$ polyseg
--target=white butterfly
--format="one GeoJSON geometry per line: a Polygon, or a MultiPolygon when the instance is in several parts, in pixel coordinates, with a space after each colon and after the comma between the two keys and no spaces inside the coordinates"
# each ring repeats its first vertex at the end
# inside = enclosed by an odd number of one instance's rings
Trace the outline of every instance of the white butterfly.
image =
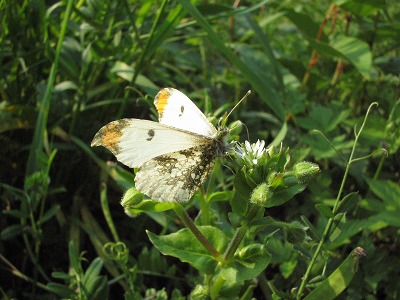
{"type": "Polygon", "coordinates": [[[164,88],[155,96],[154,104],[159,114],[159,123],[147,120],[137,119],[123,119],[112,122],[99,129],[90,146],[103,146],[110,150],[121,163],[133,168],[140,167],[135,177],[135,185],[138,190],[153,199],[163,202],[179,202],[184,203],[190,200],[197,189],[205,180],[212,169],[216,158],[225,154],[227,145],[226,140],[229,130],[225,128],[217,130],[189,98],[178,90],[171,88],[164,88]]]}

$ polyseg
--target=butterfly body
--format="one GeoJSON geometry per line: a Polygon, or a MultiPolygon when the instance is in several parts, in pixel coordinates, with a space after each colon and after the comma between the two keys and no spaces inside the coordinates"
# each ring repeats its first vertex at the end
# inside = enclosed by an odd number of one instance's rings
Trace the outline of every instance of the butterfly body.
{"type": "Polygon", "coordinates": [[[154,101],[159,117],[159,122],[137,119],[125,119],[114,121],[101,128],[95,136],[91,144],[93,146],[103,146],[110,150],[121,163],[133,168],[140,168],[135,177],[135,185],[138,190],[153,199],[163,202],[179,202],[184,203],[190,200],[197,189],[205,180],[212,169],[217,156],[225,155],[226,149],[226,138],[229,132],[227,129],[216,129],[190,99],[182,93],[172,88],[165,88],[158,93],[154,101]]]}

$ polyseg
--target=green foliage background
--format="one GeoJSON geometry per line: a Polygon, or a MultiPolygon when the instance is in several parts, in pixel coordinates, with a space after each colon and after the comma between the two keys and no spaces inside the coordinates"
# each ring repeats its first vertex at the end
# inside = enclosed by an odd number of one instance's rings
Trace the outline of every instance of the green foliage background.
{"type": "MultiPolygon", "coordinates": [[[[74,286],[90,286],[96,293],[89,298],[104,297],[110,290],[116,299],[130,291],[132,297],[151,295],[175,297],[189,294],[200,277],[195,269],[177,259],[161,255],[150,243],[145,230],[160,234],[173,232],[182,227],[173,212],[147,212],[133,219],[125,215],[120,203],[122,193],[133,184],[133,172],[111,162],[116,160],[106,150],[89,148],[90,141],[99,128],[110,121],[125,117],[155,119],[152,97],[163,87],[175,87],[186,94],[211,117],[219,117],[228,110],[251,88],[253,94],[233,113],[232,120],[241,120],[248,128],[249,138],[243,129],[240,141],[261,139],[276,146],[291,147],[293,162],[308,160],[318,163],[322,171],[305,192],[283,205],[266,210],[266,214],[283,221],[300,221],[310,228],[309,235],[317,240],[326,224],[339,189],[354,140],[354,128],[359,129],[370,103],[375,102],[355,152],[356,157],[366,157],[352,164],[343,192],[348,195],[342,215],[313,271],[313,276],[328,276],[357,245],[362,247],[370,254],[361,264],[353,282],[341,297],[355,299],[398,299],[400,292],[399,279],[400,177],[400,136],[399,79],[400,3],[394,0],[278,1],[134,1],[60,1],[0,1],[1,28],[0,103],[0,195],[1,199],[0,288],[3,299],[29,297],[33,298],[72,297],[74,286]],[[122,248],[123,258],[117,258],[103,249],[105,243],[120,240],[126,244],[122,248]]],[[[273,291],[271,283],[284,294],[299,285],[309,259],[279,233],[269,240],[270,264],[249,290],[250,297],[269,298],[273,291]]],[[[215,195],[216,200],[210,208],[210,220],[199,219],[199,223],[226,224],[226,205],[215,195]]],[[[232,189],[229,170],[220,165],[215,172],[215,193],[232,189]]],[[[195,219],[199,208],[194,200],[187,210],[195,219]]],[[[271,232],[261,232],[259,238],[265,238],[271,232]]],[[[239,294],[233,286],[229,292],[239,294]]]]}

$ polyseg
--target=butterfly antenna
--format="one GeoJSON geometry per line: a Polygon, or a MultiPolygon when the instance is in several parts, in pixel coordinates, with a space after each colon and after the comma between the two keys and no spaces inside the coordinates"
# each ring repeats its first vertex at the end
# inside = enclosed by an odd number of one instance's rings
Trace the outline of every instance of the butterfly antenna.
{"type": "Polygon", "coordinates": [[[228,119],[231,114],[241,102],[245,100],[251,93],[251,90],[249,90],[241,99],[231,110],[228,114],[222,121],[223,122],[221,122],[223,126],[225,126],[228,119]]]}
{"type": "Polygon", "coordinates": [[[246,124],[242,123],[242,124],[246,129],[247,136],[247,140],[250,141],[250,136],[248,128],[246,124]]]}

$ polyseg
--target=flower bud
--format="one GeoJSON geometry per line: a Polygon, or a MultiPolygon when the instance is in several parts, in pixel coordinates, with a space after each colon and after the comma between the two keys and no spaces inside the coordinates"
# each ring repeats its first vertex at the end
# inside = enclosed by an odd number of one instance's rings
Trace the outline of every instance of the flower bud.
{"type": "Polygon", "coordinates": [[[295,176],[299,183],[304,184],[308,183],[311,179],[315,177],[315,175],[319,173],[320,170],[318,165],[314,163],[308,162],[301,162],[296,164],[293,168],[293,169],[295,176]]]}
{"type": "Polygon", "coordinates": [[[267,201],[272,195],[273,194],[271,190],[269,188],[267,184],[267,183],[264,182],[253,189],[250,199],[250,202],[259,206],[265,207],[264,206],[266,205],[267,201]]]}
{"type": "Polygon", "coordinates": [[[299,222],[294,222],[285,227],[284,230],[285,234],[285,238],[289,243],[294,244],[300,244],[306,241],[307,237],[306,233],[307,227],[302,226],[299,222]]]}
{"type": "Polygon", "coordinates": [[[206,288],[204,286],[198,285],[197,285],[191,293],[190,298],[190,299],[197,300],[207,300],[211,299],[206,288]]]}
{"type": "Polygon", "coordinates": [[[144,199],[144,195],[132,187],[133,188],[128,189],[121,199],[121,204],[123,207],[126,214],[131,217],[135,216],[130,212],[130,208],[132,208],[139,204],[144,199]]]}

